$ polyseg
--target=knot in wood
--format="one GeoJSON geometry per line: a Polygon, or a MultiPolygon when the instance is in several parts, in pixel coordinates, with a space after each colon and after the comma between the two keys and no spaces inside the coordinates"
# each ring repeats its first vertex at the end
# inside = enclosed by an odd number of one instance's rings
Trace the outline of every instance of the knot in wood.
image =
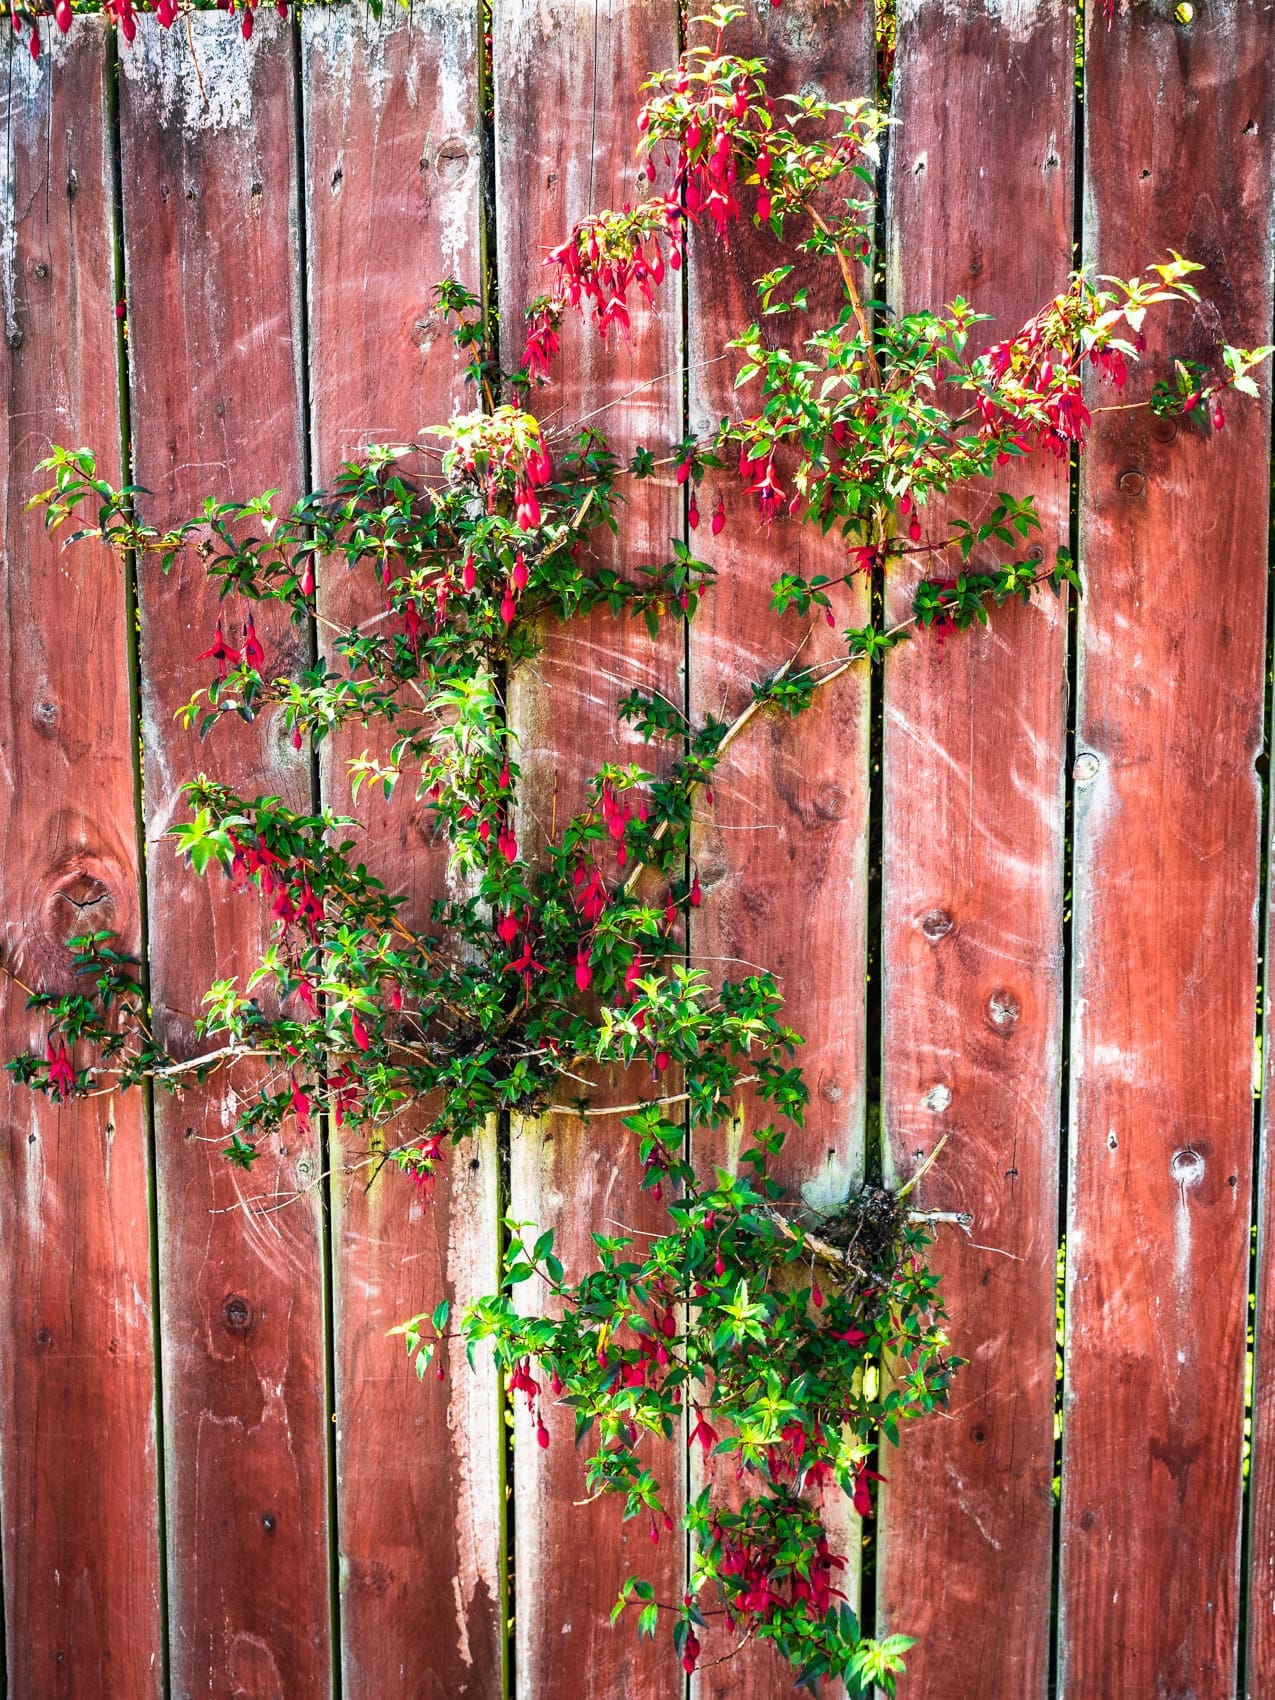
{"type": "Polygon", "coordinates": [[[1007,1032],[1013,1029],[1018,1023],[1021,1013],[1021,1005],[1015,994],[1007,988],[997,988],[991,995],[988,1006],[991,1023],[998,1031],[1007,1032]]]}
{"type": "Polygon", "coordinates": [[[237,1294],[226,1298],[222,1308],[225,1325],[231,1332],[240,1333],[246,1332],[252,1321],[251,1307],[245,1299],[237,1294]]]}
{"type": "Polygon", "coordinates": [[[935,906],[922,917],[921,929],[925,937],[933,943],[952,931],[954,924],[953,918],[947,910],[935,906]]]}

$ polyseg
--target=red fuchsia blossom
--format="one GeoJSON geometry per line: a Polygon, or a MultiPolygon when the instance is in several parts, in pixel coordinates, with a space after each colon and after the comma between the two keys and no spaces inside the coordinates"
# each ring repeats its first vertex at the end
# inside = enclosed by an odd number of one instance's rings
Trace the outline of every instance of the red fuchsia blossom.
{"type": "Polygon", "coordinates": [[[495,930],[498,936],[505,945],[511,946],[517,937],[519,926],[515,913],[512,909],[505,912],[496,923],[495,930]]]}
{"type": "Polygon", "coordinates": [[[832,1330],[828,1331],[829,1338],[854,1346],[861,1345],[867,1338],[866,1333],[859,1329],[851,1327],[840,1331],[832,1330]]]}
{"type": "Polygon", "coordinates": [[[440,1133],[425,1137],[411,1154],[410,1174],[422,1203],[427,1204],[432,1203],[437,1177],[438,1168],[445,1162],[444,1135],[440,1133]]]}
{"type": "Polygon", "coordinates": [[[264,651],[256,633],[253,619],[249,617],[244,626],[243,659],[253,670],[261,672],[265,660],[264,651]]]}
{"type": "Polygon", "coordinates": [[[868,1468],[866,1461],[861,1461],[856,1468],[855,1484],[853,1492],[853,1502],[856,1512],[862,1517],[872,1516],[873,1509],[869,1482],[883,1482],[887,1479],[880,1474],[868,1468]]]}
{"type": "Polygon", "coordinates": [[[351,1013],[351,1025],[352,1035],[355,1043],[360,1050],[366,1052],[370,1045],[370,1039],[366,1027],[357,1011],[351,1013]]]}
{"type": "Polygon", "coordinates": [[[216,624],[213,644],[195,658],[199,661],[214,659],[217,663],[220,677],[223,681],[227,676],[228,665],[239,663],[240,653],[227,643],[224,635],[222,622],[219,618],[216,624]]]}
{"type": "Polygon", "coordinates": [[[577,952],[574,976],[577,988],[582,992],[589,991],[592,979],[592,970],[589,960],[590,951],[588,944],[582,944],[577,952]]]}
{"type": "Polygon", "coordinates": [[[533,382],[545,382],[550,374],[550,363],[559,351],[560,343],[557,328],[562,308],[557,304],[549,304],[528,316],[526,341],[523,356],[523,364],[533,382]]]}
{"type": "Polygon", "coordinates": [[[309,1115],[311,1107],[311,1101],[293,1074],[290,1078],[290,1093],[292,1108],[297,1120],[300,1132],[305,1136],[309,1131],[309,1115]]]}
{"type": "Polygon", "coordinates": [[[522,1392],[526,1394],[529,1410],[534,1410],[537,1398],[541,1390],[540,1385],[530,1373],[530,1359],[521,1359],[515,1365],[509,1379],[509,1389],[511,1393],[522,1392]]]}
{"type": "Polygon", "coordinates": [[[752,484],[748,486],[749,493],[757,494],[760,514],[763,523],[768,524],[773,518],[784,496],[782,488],[777,484],[774,474],[773,460],[767,460],[762,475],[752,484]]]}
{"type": "Polygon", "coordinates": [[[64,1039],[59,1039],[55,1045],[51,1034],[46,1042],[46,1061],[49,1082],[55,1097],[61,1102],[70,1097],[74,1089],[74,1072],[64,1039]]]}
{"type": "Polygon", "coordinates": [[[717,1444],[720,1437],[717,1432],[707,1420],[703,1412],[695,1407],[696,1421],[689,1438],[691,1444],[700,1443],[706,1459],[717,1444]]]}
{"type": "Polygon", "coordinates": [[[695,494],[692,493],[688,509],[688,523],[692,529],[697,529],[700,522],[700,512],[695,494]]]}
{"type": "Polygon", "coordinates": [[[711,531],[714,536],[719,535],[725,524],[725,509],[724,498],[719,496],[718,502],[713,512],[711,523],[711,531]]]}
{"type": "MultiPolygon", "coordinates": [[[[700,1643],[694,1633],[689,1632],[683,1645],[681,1665],[684,1672],[689,1675],[694,1673],[701,1649],[700,1643]]],[[[779,5],[782,0],[772,0],[772,5],[779,5]]]]}
{"type": "Polygon", "coordinates": [[[317,936],[317,931],[324,918],[324,907],[322,901],[307,882],[302,885],[301,900],[296,910],[297,919],[305,925],[313,938],[317,936]]]}
{"type": "Polygon", "coordinates": [[[538,961],[534,957],[530,940],[524,941],[524,946],[520,955],[504,965],[502,972],[515,972],[523,978],[524,991],[529,994],[533,974],[544,972],[544,964],[538,961]]]}

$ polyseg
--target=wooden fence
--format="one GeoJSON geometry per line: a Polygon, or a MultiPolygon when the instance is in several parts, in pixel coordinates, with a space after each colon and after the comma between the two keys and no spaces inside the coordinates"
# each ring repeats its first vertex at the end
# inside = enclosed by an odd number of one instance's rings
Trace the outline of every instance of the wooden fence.
{"type": "MultiPolygon", "coordinates": [[[[974,1213],[974,1234],[937,1245],[963,1371],[949,1412],[904,1438],[861,1580],[867,1621],[920,1635],[902,1691],[911,1700],[1210,1700],[1275,1694],[1275,1187],[1254,1068],[1267,911],[1269,405],[1242,406],[1213,441],[1136,413],[1103,415],[1077,475],[1035,470],[1049,553],[1077,526],[1087,597],[1005,612],[986,633],[903,647],[881,673],[735,747],[698,854],[707,892],[697,950],[777,967],[806,1048],[815,1109],[788,1166],[818,1196],[835,1196],[869,1164],[905,1177],[947,1133],[924,1203],[974,1213]],[[1066,1237],[1065,1377],[1056,1443],[1055,1273],[1066,1237]]],[[[202,747],[174,728],[214,615],[198,571],[142,572],[136,599],[110,560],[60,550],[22,509],[49,441],[95,445],[109,476],[131,469],[162,521],[205,494],[311,489],[365,442],[406,437],[461,398],[430,284],[494,260],[507,324],[543,285],[539,256],[588,207],[633,197],[636,83],[678,51],[676,0],[495,0],[488,104],[472,0],[420,0],[379,26],[354,9],[261,16],[248,44],[230,17],[202,13],[119,51],[90,20],[32,64],[22,41],[9,50],[0,237],[7,431],[0,614],[0,897],[5,962],[27,982],[60,984],[72,934],[107,925],[145,955],[161,1031],[181,1044],[207,967],[254,945],[249,908],[186,876],[163,843],[184,777],[203,768],[295,803],[348,800],[341,749],[295,753],[278,725],[202,747]]],[[[498,1210],[556,1224],[569,1262],[600,1219],[644,1220],[602,1137],[567,1123],[515,1128],[504,1199],[495,1138],[466,1149],[431,1208],[394,1178],[367,1189],[296,1133],[244,1178],[219,1157],[229,1107],[212,1090],[55,1108],[6,1083],[0,1175],[0,1499],[7,1692],[15,1700],[187,1697],[672,1700],[685,1682],[668,1648],[605,1623],[622,1576],[652,1563],[676,1593],[686,1556],[583,1497],[570,1447],[507,1449],[499,1389],[485,1368],[418,1386],[387,1327],[416,1310],[496,1280],[498,1210]],[[288,1208],[234,1207],[299,1190],[288,1208]]],[[[1125,273],[1175,247],[1208,266],[1200,311],[1178,311],[1164,345],[1189,354],[1270,338],[1275,9],[1251,0],[1141,1],[1108,25],[1096,11],[1078,99],[1074,9],[1064,0],[900,0],[887,197],[887,276],[894,305],[936,304],[958,293],[1015,326],[1083,259],[1125,273]]],[[[784,641],[766,607],[769,578],[823,547],[741,522],[710,547],[723,575],[692,640],[647,641],[602,618],[559,635],[513,695],[531,784],[571,790],[617,740],[614,699],[639,680],[727,713],[784,641]]],[[[572,335],[555,406],[600,404],[620,440],[670,443],[731,406],[723,367],[703,363],[748,304],[756,248],[691,266],[685,295],[618,351],[572,335]]],[[[789,85],[870,94],[877,73],[869,5],[789,0],[746,24],[789,85]]],[[[424,813],[406,802],[374,813],[367,858],[425,914],[442,872],[424,813]]],[[[694,1678],[695,1700],[785,1693],[779,1664],[751,1650],[694,1678]]],[[[683,525],[681,491],[656,480],[630,520],[657,548],[683,525]]],[[[5,1054],[42,1040],[10,983],[0,989],[5,1054]]],[[[322,592],[333,616],[355,614],[343,581],[322,592]]],[[[279,624],[266,639],[304,663],[296,633],[279,624]]]]}

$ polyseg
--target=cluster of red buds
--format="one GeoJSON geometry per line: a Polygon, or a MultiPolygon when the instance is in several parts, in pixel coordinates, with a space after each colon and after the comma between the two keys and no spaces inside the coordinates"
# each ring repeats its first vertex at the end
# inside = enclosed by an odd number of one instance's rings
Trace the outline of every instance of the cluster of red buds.
{"type": "Polygon", "coordinates": [[[636,287],[649,306],[666,274],[665,245],[668,250],[667,266],[676,271],[682,264],[684,209],[674,197],[657,197],[632,208],[601,213],[576,225],[567,238],[547,255],[546,263],[557,267],[553,296],[536,303],[530,316],[524,363],[533,377],[547,377],[549,360],[558,348],[557,329],[564,307],[590,312],[603,338],[613,327],[626,335],[631,325],[630,287],[636,287]]]}
{"type": "Polygon", "coordinates": [[[537,1405],[542,1388],[531,1374],[529,1360],[521,1359],[515,1366],[509,1377],[508,1387],[511,1393],[522,1392],[526,1394],[529,1409],[534,1417],[537,1443],[542,1449],[550,1445],[550,1436],[537,1405]]]}
{"type": "Polygon", "coordinates": [[[821,1619],[845,1593],[834,1586],[834,1574],[845,1567],[845,1560],[830,1552],[826,1535],[817,1535],[809,1560],[808,1575],[793,1575],[786,1592],[779,1581],[779,1538],[764,1536],[745,1537],[716,1523],[710,1526],[713,1539],[720,1548],[718,1571],[728,1595],[727,1621],[732,1631],[750,1628],[754,1622],[766,1622],[778,1612],[799,1603],[806,1605],[813,1616],[821,1619]]]}
{"type": "MultiPolygon", "coordinates": [[[[229,875],[237,889],[244,890],[254,879],[263,897],[273,898],[270,913],[283,933],[291,926],[303,927],[312,943],[317,942],[320,927],[325,919],[325,909],[322,897],[315,892],[307,874],[289,868],[279,856],[261,844],[248,844],[232,831],[229,836],[232,851],[229,875]]],[[[313,1007],[313,993],[306,1001],[313,1007]]]]}

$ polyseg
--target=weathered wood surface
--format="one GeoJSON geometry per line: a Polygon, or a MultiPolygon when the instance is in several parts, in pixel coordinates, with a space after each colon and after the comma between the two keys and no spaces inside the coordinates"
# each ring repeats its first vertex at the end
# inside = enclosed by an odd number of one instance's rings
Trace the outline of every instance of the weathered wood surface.
{"type": "MultiPolygon", "coordinates": [[[[2,74],[5,144],[0,157],[0,287],[4,318],[4,461],[0,476],[0,644],[5,686],[0,702],[0,901],[2,966],[29,986],[72,991],[67,940],[97,928],[114,929],[133,952],[141,944],[125,579],[104,551],[67,556],[23,505],[47,480],[33,471],[52,443],[94,443],[103,476],[120,476],[117,332],[110,265],[113,185],[107,100],[109,69],[100,29],[87,22],[69,43],[32,64],[24,37],[8,47],[2,74]]],[[[139,1095],[56,1107],[3,1075],[0,1150],[0,1513],[9,1694],[88,1700],[157,1700],[162,1690],[159,1542],[146,1123],[139,1095]]],[[[5,1058],[30,1049],[43,1056],[48,1019],[25,1011],[25,992],[7,974],[0,986],[0,1033],[5,1058]]]]}
{"type": "MultiPolygon", "coordinates": [[[[457,1305],[498,1280],[497,1156],[494,1135],[454,1151],[430,1203],[392,1166],[371,1181],[366,1139],[331,1129],[337,1493],[343,1694],[346,1700],[374,1700],[397,1691],[432,1700],[499,1694],[502,1662],[503,1433],[496,1378],[487,1359],[471,1371],[458,1341],[443,1356],[444,1379],[418,1384],[390,1327],[448,1297],[457,1305]]],[[[302,20],[313,474],[322,485],[370,442],[413,442],[420,428],[468,405],[460,362],[434,304],[433,284],[448,275],[474,286],[479,279],[480,161],[476,8],[449,2],[377,21],[356,10],[307,12],[302,20]]],[[[390,805],[374,789],[357,804],[369,823],[359,852],[391,890],[408,892],[404,921],[427,929],[431,900],[447,895],[445,855],[409,776],[390,805]]],[[[352,726],[321,748],[323,799],[340,813],[353,813],[346,762],[368,749],[387,757],[391,738],[382,727],[352,726]]],[[[349,575],[336,561],[320,574],[319,612],[344,627],[378,615],[383,607],[368,565],[349,575]]],[[[408,1140],[414,1122],[406,1115],[393,1131],[395,1142],[408,1140]]]]}
{"type": "MultiPolygon", "coordinates": [[[[635,152],[639,81],[677,58],[677,10],[668,0],[613,0],[600,8],[579,0],[527,0],[497,8],[492,39],[496,108],[497,250],[506,363],[521,358],[523,310],[551,281],[541,259],[587,212],[640,199],[635,152]]],[[[626,1575],[650,1576],[665,1601],[680,1594],[684,1572],[683,1540],[667,1533],[653,1549],[646,1518],[621,1523],[621,1506],[609,1497],[583,1508],[582,1452],[573,1447],[570,1413],[547,1408],[552,1445],[539,1451],[521,1402],[514,1413],[514,1661],[519,1700],[578,1693],[623,1694],[635,1700],[674,1700],[684,1681],[666,1634],[639,1643],[631,1614],[613,1629],[607,1619],[626,1575]]],[[[546,632],[546,649],[512,683],[509,707],[524,775],[522,836],[530,843],[554,819],[562,824],[582,804],[585,783],[603,761],[651,764],[652,753],[618,722],[615,704],[629,688],[657,689],[681,702],[683,634],[673,625],[653,643],[639,621],[618,622],[605,612],[546,632]]],[[[596,1261],[590,1232],[660,1231],[665,1212],[639,1188],[640,1169],[631,1135],[616,1122],[555,1118],[514,1129],[510,1161],[510,1214],[558,1229],[557,1253],[577,1279],[596,1261]]],[[[558,381],[536,399],[562,443],[585,413],[609,404],[596,420],[624,461],[638,442],[662,454],[682,436],[676,273],[653,312],[635,311],[631,340],[602,343],[594,326],[574,318],[564,329],[558,381]]],[[[681,494],[667,469],[633,494],[624,511],[624,541],[606,558],[620,570],[671,559],[671,539],[683,529],[681,494]]],[[[682,1458],[663,1445],[651,1452],[675,1517],[682,1503],[682,1458]]],[[[652,1089],[650,1071],[639,1071],[638,1092],[652,1089]]]]}
{"type": "MultiPolygon", "coordinates": [[[[287,1128],[246,1175],[221,1157],[234,1110],[233,1084],[216,1078],[206,1088],[156,1100],[172,1674],[175,1694],[323,1694],[331,1678],[323,1258],[318,1140],[287,1128]]],[[[295,89],[287,27],[264,12],[248,44],[235,17],[201,13],[189,19],[194,41],[144,18],[120,76],[124,233],[128,283],[135,469],[159,522],[194,511],[209,491],[239,496],[303,486],[295,89]]],[[[187,556],[165,579],[152,562],[141,569],[141,670],[151,963],[157,1032],[180,1053],[198,1045],[191,1028],[213,961],[222,975],[247,967],[266,932],[263,907],[216,876],[205,884],[180,865],[161,836],[182,812],[180,780],[206,770],[250,796],[274,793],[301,809],[311,802],[309,754],[294,752],[280,718],[215,729],[206,747],[174,725],[174,711],[206,680],[210,663],[193,660],[210,643],[218,609],[199,562],[187,556]]],[[[283,671],[305,663],[304,638],[278,616],[256,620],[269,665],[283,671]]],[[[222,611],[229,622],[243,616],[232,600],[222,611]]]]}
{"type": "MultiPolygon", "coordinates": [[[[1247,1694],[1275,1687],[1275,1244],[1269,1118],[1263,1123],[1247,1648],[1240,1648],[1240,1469],[1253,1140],[1250,1063],[1256,992],[1268,445],[1258,408],[1237,402],[1221,436],[1101,415],[1079,488],[1088,595],[1081,608],[1070,1114],[1058,1106],[1062,1062],[1064,608],[1002,611],[989,634],[907,645],[885,669],[882,934],[886,1172],[901,1176],[950,1128],[952,1139],[923,1182],[922,1202],[973,1210],[976,1242],[939,1241],[957,1348],[970,1358],[949,1414],[908,1437],[887,1468],[877,1616],[921,1636],[901,1693],[1040,1700],[1049,1680],[1053,1236],[1060,1122],[1070,1122],[1069,1338],[1057,1693],[1225,1700],[1245,1654],[1247,1694]]],[[[495,1275],[500,1204],[494,1141],[458,1155],[426,1214],[393,1175],[365,1193],[333,1145],[334,1267],[327,1267],[319,1141],[288,1132],[246,1180],[221,1159],[233,1094],[218,1083],[155,1107],[163,1412],[157,1428],[146,1124],[140,1099],[60,1110],[6,1086],[0,1219],[0,1524],[9,1694],[159,1698],[163,1691],[158,1470],[166,1491],[173,1695],[499,1696],[508,1603],[517,1695],[674,1700],[684,1682],[663,1636],[655,1645],[605,1623],[620,1580],[657,1572],[662,1598],[681,1591],[682,1543],[621,1522],[612,1504],[583,1508],[580,1459],[556,1410],[542,1454],[514,1413],[512,1602],[506,1597],[500,1390],[449,1352],[445,1384],[420,1387],[385,1329],[442,1293],[488,1288],[495,1275]],[[327,1421],[325,1292],[332,1293],[337,1424],[327,1421]]],[[[48,441],[92,442],[114,476],[119,464],[112,194],[122,198],[128,280],[134,463],[161,520],[210,492],[293,496],[369,439],[407,438],[456,399],[454,359],[428,294],[445,271],[476,285],[480,242],[477,19],[460,0],[371,26],[360,13],[308,13],[293,37],[272,11],[244,45],[237,19],[200,15],[121,52],[121,177],[112,180],[108,59],[94,26],[34,64],[9,49],[0,282],[4,284],[7,477],[0,628],[9,686],[0,710],[4,959],[26,981],[64,984],[65,939],[89,924],[141,940],[124,579],[82,547],[73,559],[21,509],[48,441]]],[[[734,747],[699,825],[696,960],[714,973],[774,967],[815,1097],[784,1165],[815,1204],[842,1196],[863,1168],[867,1022],[869,684],[842,680],[803,720],[765,719],[734,747]]],[[[1169,0],[1129,8],[1087,53],[1085,256],[1107,272],[1133,270],[1173,246],[1206,264],[1205,305],[1178,312],[1159,352],[1197,354],[1270,336],[1272,13],[1232,0],[1173,23],[1169,0]]],[[[959,291],[1012,324],[1060,282],[1071,238],[1070,24],[1059,2],[902,6],[896,83],[889,290],[895,304],[936,303],[959,291]]],[[[836,556],[778,520],[768,533],[731,475],[701,486],[694,543],[724,574],[697,620],[686,673],[680,632],[652,643],[606,616],[550,635],[509,701],[528,777],[527,840],[605,759],[645,759],[619,731],[614,701],[633,683],[728,717],[806,635],[766,607],[771,579],[836,556]]],[[[678,47],[670,0],[519,0],[495,9],[496,260],[509,354],[543,254],[591,207],[634,199],[636,83],[678,47]]],[[[185,739],[172,712],[204,681],[215,609],[194,561],[140,568],[150,958],[163,1036],[187,1048],[205,980],[251,958],[260,916],[179,867],[163,836],[184,777],[204,769],[303,807],[313,796],[309,752],[294,753],[280,725],[185,739]]],[[[688,325],[668,284],[659,314],[605,349],[591,326],[571,326],[555,383],[536,403],[559,424],[624,395],[599,418],[622,449],[681,437],[684,351],[690,425],[701,428],[748,399],[703,365],[750,309],[766,245],[741,229],[730,256],[701,243],[687,273],[688,325]]],[[[567,1268],[582,1272],[594,1227],[656,1227],[658,1207],[638,1195],[624,1133],[572,1120],[514,1129],[507,1206],[557,1226],[567,1268]]],[[[871,86],[870,13],[759,7],[747,26],[787,79],[854,94],[871,86]]],[[[415,800],[375,806],[369,852],[416,913],[441,889],[440,859],[415,800]]],[[[628,507],[629,563],[667,556],[683,493],[666,476],[628,507]]],[[[697,1697],[787,1692],[788,1676],[753,1650],[696,1678],[697,1697]]],[[[43,1026],[0,986],[5,1051],[43,1045],[43,1026]]],[[[269,660],[280,672],[305,661],[305,635],[258,618],[269,660]]],[[[322,796],[342,808],[353,733],[320,756],[322,796]]],[[[1062,484],[1044,490],[1047,555],[1065,538],[1062,484]]],[[[321,597],[333,618],[375,611],[328,578],[321,597]]]]}
{"type": "MultiPolygon", "coordinates": [[[[942,1274],[954,1352],[970,1361],[955,1382],[950,1410],[904,1433],[901,1451],[886,1453],[878,1585],[880,1623],[919,1637],[901,1693],[930,1700],[976,1694],[983,1700],[1044,1694],[1049,1650],[1062,995],[1063,814],[1066,737],[1066,603],[1046,592],[945,643],[919,632],[885,666],[883,869],[883,1120],[885,1172],[897,1185],[947,1137],[940,1159],[919,1185],[923,1206],[971,1213],[972,1235],[940,1228],[932,1259],[942,1274]]],[[[933,7],[913,2],[899,8],[889,186],[888,296],[897,311],[937,310],[959,294],[995,322],[974,327],[970,352],[1010,334],[1064,285],[1071,266],[1074,21],[1057,0],[1019,7],[1012,31],[994,6],[933,7]]],[[[1004,467],[993,488],[1035,493],[1043,530],[1027,542],[1050,563],[1068,542],[1068,468],[1036,458],[1025,468],[1004,467]]],[[[923,512],[926,539],[939,540],[955,512],[977,520],[994,492],[983,488],[955,507],[936,501],[923,512]]],[[[888,623],[908,618],[918,570],[906,565],[890,575],[888,623]]]]}
{"type": "MultiPolygon", "coordinates": [[[[757,718],[728,750],[714,780],[712,805],[699,808],[694,855],[705,898],[692,927],[693,962],[718,980],[770,968],[785,999],[784,1018],[806,1038],[798,1057],[811,1093],[804,1128],[790,1130],[775,1172],[813,1207],[828,1210],[843,1202],[863,1172],[866,1083],[866,1002],[869,680],[858,668],[836,681],[798,720],[772,709],[757,718]]],[[[698,497],[703,518],[693,545],[720,573],[694,625],[690,659],[690,714],[697,726],[712,715],[729,723],[749,704],[752,686],[795,658],[809,666],[845,650],[821,612],[778,618],[770,609],[771,585],[782,571],[837,577],[846,570],[841,543],[782,515],[766,526],[732,467],[705,476],[698,497]],[[720,497],[726,504],[727,523],[714,539],[708,523],[720,497]]],[[[755,278],[781,262],[780,246],[746,219],[733,229],[728,253],[704,230],[690,248],[688,345],[691,430],[708,435],[723,416],[743,416],[757,405],[758,387],[733,388],[738,356],[716,361],[727,338],[759,315],[755,278]]],[[[873,92],[872,18],[865,7],[842,14],[832,32],[817,0],[779,8],[756,8],[731,50],[764,58],[773,92],[814,87],[829,99],[847,99],[873,92]]],[[[772,1650],[754,1643],[718,1664],[732,1643],[715,1635],[705,1640],[705,1663],[691,1685],[698,1699],[762,1700],[791,1686],[791,1672],[772,1650]]],[[[829,1497],[833,1548],[849,1562],[839,1582],[854,1602],[858,1586],[858,1522],[836,1494],[829,1497]]],[[[841,285],[831,264],[803,263],[812,325],[831,322],[841,303],[841,285]]],[[[837,629],[867,620],[867,590],[861,581],[834,594],[837,629]]],[[[725,1129],[694,1136],[695,1155],[706,1171],[734,1156],[725,1129]]],[[[800,346],[801,317],[764,320],[775,345],[800,346]]],[[[748,1107],[754,1125],[773,1116],[758,1100],[748,1107]]],[[[739,198],[750,215],[754,190],[743,188],[739,198]]]]}
{"type": "MultiPolygon", "coordinates": [[[[1081,605],[1075,806],[1074,949],[1067,1365],[1064,1422],[1060,1692],[1075,1700],[1108,1694],[1116,1670],[1123,1691],[1218,1700],[1235,1693],[1239,1588],[1241,1438],[1253,1134],[1251,1072],[1256,974],[1260,785],[1253,766],[1263,742],[1268,485],[1260,410],[1250,406],[1218,436],[1129,414],[1101,415],[1082,469],[1081,539],[1088,591],[1081,605]]],[[[1132,273],[1172,246],[1205,265],[1202,303],[1152,331],[1152,351],[1209,358],[1219,339],[1251,345],[1269,336],[1273,13],[1247,4],[1196,9],[1188,27],[1160,4],[1133,10],[1110,32],[1093,16],[1086,71],[1084,255],[1103,273],[1132,273]]]]}

